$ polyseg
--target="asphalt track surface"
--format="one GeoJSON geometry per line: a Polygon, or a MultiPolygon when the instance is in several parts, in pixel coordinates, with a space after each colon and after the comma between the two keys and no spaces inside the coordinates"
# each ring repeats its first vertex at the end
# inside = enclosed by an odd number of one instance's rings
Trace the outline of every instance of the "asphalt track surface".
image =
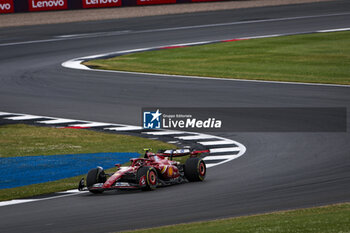
{"type": "MultiPolygon", "coordinates": [[[[1,29],[0,34],[0,110],[4,111],[108,122],[139,125],[141,107],[155,105],[162,107],[350,107],[350,88],[302,85],[170,78],[132,74],[118,74],[73,70],[61,67],[61,63],[72,58],[114,51],[180,43],[286,33],[296,33],[336,28],[350,28],[350,1],[337,1],[324,3],[284,6],[142,18],[1,29]],[[242,22],[233,24],[180,29],[174,27],[228,23],[229,22],[242,22]],[[314,17],[285,20],[265,20],[309,15],[314,17]],[[56,37],[73,34],[83,34],[78,38],[56,37]],[[48,41],[14,44],[9,43],[38,40],[48,41]],[[114,35],[104,34],[113,31],[114,35]]],[[[247,147],[247,153],[233,161],[210,169],[205,182],[161,188],[153,192],[112,192],[100,195],[83,194],[50,200],[0,207],[0,232],[108,232],[260,213],[350,201],[350,133],[231,133],[218,134],[239,141],[247,147]]]]}

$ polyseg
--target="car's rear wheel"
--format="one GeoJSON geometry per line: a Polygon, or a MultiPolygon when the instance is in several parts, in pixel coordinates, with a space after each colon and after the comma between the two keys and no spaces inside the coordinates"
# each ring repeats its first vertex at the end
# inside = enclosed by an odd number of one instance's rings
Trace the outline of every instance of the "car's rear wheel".
{"type": "Polygon", "coordinates": [[[104,171],[103,168],[99,167],[90,170],[87,175],[86,182],[87,187],[90,192],[95,193],[101,193],[104,191],[102,190],[92,189],[92,186],[97,183],[102,183],[106,182],[106,176],[104,171]]]}
{"type": "Polygon", "coordinates": [[[137,180],[140,186],[142,186],[142,190],[152,190],[156,189],[158,182],[158,180],[157,171],[152,167],[145,166],[138,169],[137,174],[137,180]]]}
{"type": "Polygon", "coordinates": [[[190,158],[186,160],[184,168],[184,173],[187,180],[191,182],[199,181],[203,181],[205,179],[206,171],[206,166],[204,161],[200,158],[190,158]]]}

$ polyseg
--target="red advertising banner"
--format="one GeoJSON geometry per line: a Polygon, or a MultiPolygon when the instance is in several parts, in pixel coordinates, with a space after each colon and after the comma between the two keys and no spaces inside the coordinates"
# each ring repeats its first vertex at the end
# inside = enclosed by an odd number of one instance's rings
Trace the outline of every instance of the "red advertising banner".
{"type": "Polygon", "coordinates": [[[122,5],[122,0],[83,0],[83,8],[95,8],[112,7],[117,7],[122,5]]]}
{"type": "Polygon", "coordinates": [[[137,5],[144,5],[159,4],[171,4],[176,3],[176,0],[137,0],[137,5]]]}
{"type": "Polygon", "coordinates": [[[67,0],[28,0],[29,7],[29,11],[40,11],[57,10],[63,10],[68,8],[67,4],[67,0]]]}
{"type": "Polygon", "coordinates": [[[14,11],[14,7],[13,0],[0,0],[0,14],[3,13],[13,13],[14,11]]]}

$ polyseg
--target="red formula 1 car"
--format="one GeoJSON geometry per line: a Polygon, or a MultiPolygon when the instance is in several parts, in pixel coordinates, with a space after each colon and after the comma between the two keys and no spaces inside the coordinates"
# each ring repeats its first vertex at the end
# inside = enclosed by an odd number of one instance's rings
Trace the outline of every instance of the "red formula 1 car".
{"type": "Polygon", "coordinates": [[[112,174],[106,174],[101,166],[90,170],[87,175],[86,180],[86,187],[84,178],[82,178],[79,184],[79,191],[86,190],[86,189],[93,193],[101,193],[106,190],[123,189],[132,189],[153,190],[157,187],[183,183],[188,182],[203,181],[206,174],[206,163],[197,155],[208,152],[210,151],[196,151],[188,149],[166,150],[160,151],[157,153],[151,153],[148,148],[145,153],[144,158],[137,158],[131,159],[131,165],[128,167],[121,167],[117,163],[118,170],[112,174]],[[175,157],[188,156],[190,156],[184,164],[172,160],[175,157]]]}

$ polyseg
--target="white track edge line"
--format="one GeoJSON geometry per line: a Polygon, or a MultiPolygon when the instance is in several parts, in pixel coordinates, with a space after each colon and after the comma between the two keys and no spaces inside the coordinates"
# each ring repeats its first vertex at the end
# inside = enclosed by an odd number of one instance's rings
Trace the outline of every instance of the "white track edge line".
{"type": "Polygon", "coordinates": [[[183,30],[205,28],[214,27],[218,27],[234,25],[239,25],[256,23],[273,22],[293,20],[306,19],[329,17],[348,15],[350,14],[349,12],[341,12],[343,13],[324,14],[304,16],[287,17],[283,18],[266,19],[256,20],[240,21],[224,23],[211,24],[197,25],[178,27],[168,28],[154,29],[135,31],[129,31],[129,30],[113,32],[89,33],[80,34],[72,35],[60,35],[50,39],[35,40],[29,41],[12,42],[0,44],[0,47],[31,44],[38,43],[53,42],[69,40],[89,38],[94,38],[98,37],[107,36],[125,35],[132,34],[147,33],[168,31],[183,30]]]}
{"type": "MultiPolygon", "coordinates": [[[[293,82],[279,81],[257,80],[234,79],[228,78],[206,77],[199,76],[177,75],[150,73],[139,72],[110,70],[92,69],[82,64],[86,60],[99,58],[107,56],[121,54],[137,52],[142,52],[154,49],[160,49],[164,47],[183,46],[189,46],[197,44],[204,44],[209,43],[222,42],[226,40],[215,40],[211,41],[192,42],[170,45],[166,45],[154,47],[136,49],[120,51],[113,52],[76,58],[61,63],[62,67],[73,69],[87,70],[92,71],[110,73],[130,74],[150,76],[181,78],[201,79],[212,80],[228,81],[243,82],[264,83],[279,84],[298,85],[317,86],[338,87],[342,87],[349,88],[350,85],[335,84],[313,83],[293,82]]],[[[267,35],[238,38],[236,39],[251,39],[268,38],[282,36],[287,36],[292,34],[275,34],[273,35],[267,35]]],[[[337,29],[319,30],[317,31],[300,33],[298,34],[311,33],[323,33],[340,30],[345,31],[350,30],[350,28],[339,28],[337,29]]],[[[299,35],[296,33],[292,35],[299,35]]]]}
{"type": "MultiPolygon", "coordinates": [[[[65,195],[61,195],[57,196],[44,198],[32,199],[18,199],[7,201],[0,202],[0,207],[8,206],[10,205],[23,204],[33,202],[49,200],[66,197],[77,195],[84,193],[86,193],[86,191],[82,191],[78,193],[70,193],[65,195]]],[[[58,192],[61,193],[63,192],[58,192]]]]}

